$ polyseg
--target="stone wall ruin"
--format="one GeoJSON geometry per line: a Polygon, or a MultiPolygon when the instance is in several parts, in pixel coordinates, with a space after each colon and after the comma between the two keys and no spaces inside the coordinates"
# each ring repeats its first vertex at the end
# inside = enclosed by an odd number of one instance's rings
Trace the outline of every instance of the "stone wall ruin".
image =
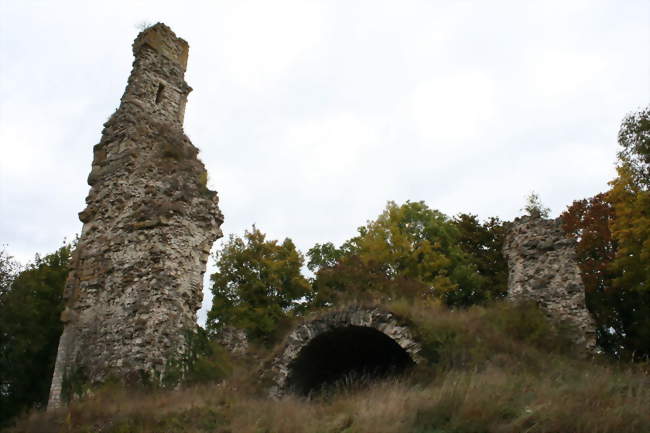
{"type": "Polygon", "coordinates": [[[505,239],[503,252],[508,262],[509,275],[508,280],[508,298],[515,301],[533,301],[555,322],[564,322],[574,328],[574,341],[580,347],[584,347],[589,354],[595,352],[595,324],[585,304],[585,291],[575,255],[575,240],[566,237],[559,219],[552,220],[530,216],[526,216],[515,219],[505,239]]]}
{"type": "Polygon", "coordinates": [[[49,407],[59,407],[68,382],[78,380],[94,385],[112,377],[128,383],[160,379],[170,367],[186,350],[186,334],[196,328],[196,312],[201,306],[203,277],[211,246],[221,234],[222,215],[218,207],[217,193],[206,188],[207,173],[203,164],[197,157],[198,151],[183,132],[183,120],[187,96],[191,90],[184,79],[189,46],[166,26],[159,23],[141,32],[133,43],[134,63],[120,106],[104,125],[100,142],[94,148],[94,156],[88,182],[91,188],[86,200],[87,206],[79,215],[83,226],[64,291],[66,306],[61,318],[64,323],[50,392],[49,407]]]}

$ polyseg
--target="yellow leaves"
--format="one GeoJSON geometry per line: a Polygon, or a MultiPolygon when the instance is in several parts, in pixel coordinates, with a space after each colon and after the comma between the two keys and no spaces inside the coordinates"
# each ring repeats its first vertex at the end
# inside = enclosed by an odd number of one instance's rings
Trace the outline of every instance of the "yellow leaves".
{"type": "Polygon", "coordinates": [[[359,230],[360,235],[352,240],[355,253],[365,265],[378,264],[388,279],[404,278],[421,283],[423,287],[432,287],[436,294],[443,297],[459,288],[459,282],[463,281],[463,288],[469,292],[477,288],[478,281],[472,277],[473,267],[468,265],[468,259],[458,244],[458,231],[453,222],[440,212],[431,209],[423,202],[407,202],[399,206],[389,201],[384,212],[359,230]]]}
{"type": "Polygon", "coordinates": [[[433,281],[433,286],[435,291],[439,296],[444,297],[445,294],[448,294],[454,291],[458,288],[458,285],[453,282],[445,275],[436,275],[433,281]]]}
{"type": "Polygon", "coordinates": [[[616,169],[619,176],[610,183],[612,187],[608,194],[608,198],[613,206],[616,217],[611,224],[612,237],[618,243],[618,249],[611,268],[622,276],[614,281],[616,285],[635,290],[650,290],[650,191],[644,189],[640,184],[636,182],[630,166],[624,163],[616,169]]]}

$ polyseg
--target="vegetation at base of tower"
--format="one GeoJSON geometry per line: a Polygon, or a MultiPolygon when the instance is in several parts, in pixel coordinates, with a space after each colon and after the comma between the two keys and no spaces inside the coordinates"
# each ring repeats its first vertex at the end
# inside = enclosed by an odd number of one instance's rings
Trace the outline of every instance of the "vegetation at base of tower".
{"type": "Polygon", "coordinates": [[[59,318],[63,308],[63,288],[67,277],[72,245],[66,244],[55,252],[42,257],[36,255],[33,263],[21,268],[11,259],[5,251],[0,252],[0,336],[0,427],[15,415],[33,407],[44,407],[47,402],[51,377],[53,372],[62,325],[59,318]]]}
{"type": "Polygon", "coordinates": [[[221,381],[231,373],[232,369],[230,357],[225,349],[216,342],[210,339],[206,330],[196,325],[195,330],[184,330],[183,334],[187,349],[179,356],[169,356],[162,377],[152,381],[146,381],[152,386],[160,386],[168,388],[173,388],[182,384],[187,385],[201,383],[208,383],[221,381]]]}
{"type": "Polygon", "coordinates": [[[80,398],[86,395],[91,389],[88,379],[87,372],[82,368],[78,367],[70,371],[65,371],[62,379],[61,390],[61,400],[64,402],[69,402],[76,398],[80,398]]]}
{"type": "Polygon", "coordinates": [[[280,243],[276,240],[267,240],[265,234],[254,226],[250,231],[246,231],[243,238],[232,236],[216,254],[216,264],[219,270],[211,276],[213,299],[213,305],[208,314],[207,328],[211,334],[217,333],[223,326],[232,326],[245,330],[248,336],[254,341],[266,344],[273,344],[295,314],[299,313],[303,306],[302,300],[310,294],[309,283],[301,273],[304,259],[289,237],[280,243]]]}
{"type": "MultiPolygon", "coordinates": [[[[580,360],[563,334],[534,305],[501,303],[451,310],[435,301],[426,304],[402,299],[379,306],[407,321],[429,347],[429,363],[421,364],[405,375],[374,382],[345,380],[333,386],[333,391],[309,399],[287,396],[277,400],[268,398],[255,372],[256,363],[251,357],[236,358],[231,376],[219,384],[199,384],[170,390],[134,388],[126,389],[113,383],[96,388],[94,392],[62,409],[46,412],[37,410],[20,419],[11,432],[55,432],[82,433],[99,430],[105,433],[202,432],[350,433],[477,432],[486,433],[559,432],[636,433],[650,431],[650,379],[646,365],[613,363],[603,360],[580,360]]],[[[274,351],[261,347],[256,355],[263,359],[274,351]]]]}

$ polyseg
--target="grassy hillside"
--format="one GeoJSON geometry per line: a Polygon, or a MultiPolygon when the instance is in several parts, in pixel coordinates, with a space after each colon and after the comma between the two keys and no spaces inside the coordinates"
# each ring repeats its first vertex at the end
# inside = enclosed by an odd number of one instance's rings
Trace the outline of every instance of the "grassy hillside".
{"type": "Polygon", "coordinates": [[[427,362],[412,369],[408,374],[376,382],[360,378],[348,378],[309,399],[294,397],[273,400],[266,397],[264,389],[253,372],[260,359],[271,354],[273,350],[256,349],[256,359],[221,360],[234,366],[228,379],[218,384],[203,384],[176,390],[146,389],[124,389],[116,385],[106,385],[89,397],[72,403],[68,408],[50,412],[32,412],[21,419],[12,432],[97,432],[116,433],[205,432],[270,433],[291,432],[426,433],[587,432],[646,433],[650,431],[650,378],[647,365],[614,364],[598,359],[586,359],[565,338],[570,330],[560,326],[552,326],[535,307],[523,305],[498,304],[461,311],[450,311],[435,305],[417,306],[404,301],[382,306],[411,324],[421,343],[427,362]]]}

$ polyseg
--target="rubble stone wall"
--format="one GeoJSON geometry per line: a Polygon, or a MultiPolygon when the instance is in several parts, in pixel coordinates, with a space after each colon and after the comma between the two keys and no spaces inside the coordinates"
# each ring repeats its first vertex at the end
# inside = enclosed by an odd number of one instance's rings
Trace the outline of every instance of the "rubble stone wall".
{"type": "Polygon", "coordinates": [[[585,304],[585,291],[575,255],[575,241],[565,236],[559,219],[552,220],[536,217],[526,216],[515,219],[506,238],[503,251],[508,263],[509,270],[508,287],[508,298],[515,301],[532,301],[538,304],[552,320],[565,322],[575,328],[575,342],[590,352],[595,351],[595,324],[585,304]]]}
{"type": "Polygon", "coordinates": [[[95,145],[92,169],[87,181],[91,188],[86,200],[87,206],[79,215],[83,225],[64,292],[66,307],[62,315],[64,326],[51,387],[49,407],[58,407],[67,381],[79,379],[92,384],[114,377],[129,383],[163,377],[168,367],[186,351],[186,335],[196,327],[196,312],[201,306],[203,277],[208,256],[213,242],[222,235],[220,227],[224,219],[218,207],[217,193],[206,188],[207,174],[204,166],[197,156],[198,151],[184,133],[182,124],[186,98],[191,89],[184,80],[189,45],[161,23],[142,31],[133,45],[135,60],[120,106],[105,124],[99,144],[95,145]]]}

